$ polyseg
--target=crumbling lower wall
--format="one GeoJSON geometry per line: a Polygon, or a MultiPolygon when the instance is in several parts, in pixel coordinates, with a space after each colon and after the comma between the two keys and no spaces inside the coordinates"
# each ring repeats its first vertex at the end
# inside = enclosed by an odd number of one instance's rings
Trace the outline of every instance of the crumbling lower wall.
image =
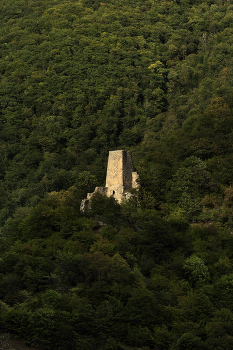
{"type": "Polygon", "coordinates": [[[91,199],[93,195],[97,192],[98,192],[104,195],[107,195],[107,189],[108,191],[107,187],[96,187],[93,193],[89,193],[87,194],[87,198],[82,200],[80,207],[80,211],[83,212],[87,211],[91,209],[91,199]]]}
{"type": "Polygon", "coordinates": [[[139,176],[137,172],[132,172],[132,188],[138,188],[139,186],[139,176]]]}

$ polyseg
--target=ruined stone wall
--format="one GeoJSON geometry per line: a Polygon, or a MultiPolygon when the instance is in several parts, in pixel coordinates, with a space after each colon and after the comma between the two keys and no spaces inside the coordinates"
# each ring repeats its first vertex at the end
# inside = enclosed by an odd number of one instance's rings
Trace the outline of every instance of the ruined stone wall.
{"type": "Polygon", "coordinates": [[[94,194],[97,193],[97,192],[102,194],[103,195],[107,195],[107,188],[105,187],[96,187],[93,193],[87,193],[87,198],[83,199],[80,206],[80,211],[83,212],[87,211],[91,209],[91,200],[94,194]]]}
{"type": "Polygon", "coordinates": [[[132,172],[132,188],[138,188],[139,186],[139,176],[137,172],[132,172]]]}
{"type": "Polygon", "coordinates": [[[108,189],[107,195],[110,196],[112,195],[120,202],[125,191],[129,190],[133,187],[133,181],[135,182],[132,175],[133,173],[133,167],[132,154],[128,151],[118,150],[116,151],[110,151],[109,154],[107,171],[106,182],[106,186],[108,189]]]}
{"type": "Polygon", "coordinates": [[[107,171],[106,182],[106,186],[108,189],[107,195],[109,196],[114,195],[115,198],[120,201],[124,191],[123,182],[123,152],[125,151],[119,150],[115,151],[110,151],[109,154],[107,171]]]}
{"type": "Polygon", "coordinates": [[[87,198],[83,200],[80,209],[81,211],[85,211],[91,208],[91,199],[94,193],[99,192],[108,196],[113,196],[120,204],[123,198],[129,199],[131,195],[128,191],[133,188],[138,188],[138,174],[132,170],[134,170],[133,165],[132,156],[131,152],[127,151],[119,150],[114,151],[110,151],[109,153],[107,170],[106,181],[106,187],[96,187],[95,192],[87,194],[87,198]]]}
{"type": "Polygon", "coordinates": [[[132,156],[131,152],[127,151],[123,151],[123,181],[124,191],[126,191],[132,188],[132,179],[133,165],[132,156]]]}

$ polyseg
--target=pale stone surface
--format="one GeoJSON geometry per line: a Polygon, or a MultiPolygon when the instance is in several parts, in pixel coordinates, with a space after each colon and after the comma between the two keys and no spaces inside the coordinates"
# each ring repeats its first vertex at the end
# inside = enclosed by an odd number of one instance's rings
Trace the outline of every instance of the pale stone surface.
{"type": "Polygon", "coordinates": [[[80,209],[81,212],[84,212],[88,210],[89,208],[90,210],[89,203],[89,199],[85,198],[87,199],[83,199],[81,202],[80,209]]]}
{"type": "Polygon", "coordinates": [[[138,188],[139,186],[139,174],[138,176],[137,172],[132,172],[132,188],[138,188]]]}
{"type": "Polygon", "coordinates": [[[96,187],[94,192],[87,194],[87,198],[82,201],[81,205],[80,210],[83,211],[90,209],[91,198],[93,194],[99,192],[108,196],[113,196],[120,204],[123,198],[131,198],[128,191],[133,188],[138,188],[139,184],[139,176],[134,170],[131,152],[122,150],[117,150],[115,151],[110,151],[109,153],[107,170],[106,181],[106,187],[96,187]]]}
{"type": "Polygon", "coordinates": [[[106,181],[106,187],[108,188],[107,195],[107,196],[111,196],[112,195],[118,200],[121,198],[124,190],[123,187],[123,151],[111,151],[109,152],[108,163],[106,181]]]}
{"type": "Polygon", "coordinates": [[[124,192],[132,188],[132,182],[133,164],[131,152],[120,150],[115,151],[110,151],[109,153],[107,173],[106,182],[106,186],[108,189],[107,195],[109,196],[113,195],[115,199],[121,202],[124,192]]]}

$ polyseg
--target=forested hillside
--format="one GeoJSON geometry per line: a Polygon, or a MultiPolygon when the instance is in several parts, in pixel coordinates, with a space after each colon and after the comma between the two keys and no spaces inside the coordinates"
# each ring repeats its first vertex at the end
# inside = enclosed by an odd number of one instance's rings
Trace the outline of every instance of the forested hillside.
{"type": "Polygon", "coordinates": [[[233,5],[233,1],[217,0],[145,0],[109,0],[105,2],[94,0],[0,0],[0,287],[0,329],[9,332],[42,349],[83,350],[129,350],[137,348],[163,350],[209,349],[226,350],[233,348],[233,188],[233,5]],[[140,190],[134,193],[130,201],[119,205],[114,199],[96,195],[92,202],[92,211],[82,214],[79,209],[81,200],[97,186],[104,186],[108,152],[117,148],[132,151],[134,163],[140,178],[140,190]]]}

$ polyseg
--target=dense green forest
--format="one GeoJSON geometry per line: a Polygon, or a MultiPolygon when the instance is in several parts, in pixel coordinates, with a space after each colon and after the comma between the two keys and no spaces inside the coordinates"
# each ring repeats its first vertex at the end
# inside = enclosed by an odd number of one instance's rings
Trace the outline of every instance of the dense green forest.
{"type": "Polygon", "coordinates": [[[10,333],[43,350],[128,350],[137,349],[172,350],[233,350],[233,187],[233,32],[233,1],[217,0],[108,0],[102,3],[95,0],[0,0],[0,265],[0,330],[10,333]],[[140,189],[133,193],[130,200],[119,205],[114,199],[95,194],[91,211],[80,213],[80,201],[97,186],[105,186],[108,151],[123,149],[132,151],[135,167],[140,177],[140,189]]]}

